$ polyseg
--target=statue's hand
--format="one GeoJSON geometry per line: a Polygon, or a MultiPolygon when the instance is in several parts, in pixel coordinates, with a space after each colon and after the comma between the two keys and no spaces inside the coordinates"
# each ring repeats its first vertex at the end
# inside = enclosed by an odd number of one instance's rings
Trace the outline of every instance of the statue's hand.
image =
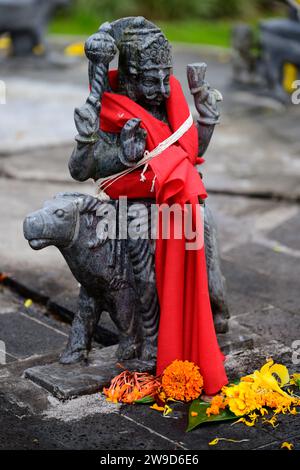
{"type": "Polygon", "coordinates": [[[199,89],[199,91],[194,94],[194,100],[195,106],[200,116],[200,121],[202,118],[203,122],[206,119],[213,122],[217,123],[219,121],[220,115],[218,104],[223,99],[221,94],[218,90],[211,88],[208,82],[204,81],[199,89]]]}
{"type": "Polygon", "coordinates": [[[209,84],[205,79],[205,73],[207,67],[205,63],[196,63],[187,65],[187,76],[190,90],[194,97],[195,106],[200,116],[200,122],[211,124],[218,123],[220,115],[217,102],[222,101],[222,94],[217,90],[211,88],[209,84]]]}
{"type": "Polygon", "coordinates": [[[75,124],[79,134],[85,137],[90,137],[97,133],[99,129],[99,103],[92,105],[86,102],[81,108],[75,108],[74,115],[75,124]]]}
{"type": "Polygon", "coordinates": [[[120,155],[120,159],[126,166],[130,166],[139,161],[143,157],[145,149],[147,132],[139,126],[141,121],[142,120],[135,118],[128,120],[121,131],[120,137],[121,145],[122,155],[120,155]]]}

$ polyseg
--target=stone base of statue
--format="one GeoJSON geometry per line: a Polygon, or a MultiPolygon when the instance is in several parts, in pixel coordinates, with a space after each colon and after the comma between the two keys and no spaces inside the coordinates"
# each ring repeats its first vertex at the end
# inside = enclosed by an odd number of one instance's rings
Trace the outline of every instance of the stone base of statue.
{"type": "MultiPolygon", "coordinates": [[[[133,371],[155,373],[155,362],[142,361],[137,359],[124,361],[119,361],[116,356],[117,345],[98,349],[96,348],[91,351],[87,364],[77,363],[70,365],[64,365],[57,362],[51,364],[29,368],[24,373],[25,377],[48,391],[57,398],[61,400],[65,400],[88,394],[99,392],[110,383],[111,379],[126,369],[133,371]]],[[[218,336],[219,344],[223,353],[227,355],[240,350],[253,349],[254,345],[254,338],[248,329],[241,327],[238,323],[231,321],[230,332],[218,336]]]]}
{"type": "Polygon", "coordinates": [[[74,398],[81,395],[91,394],[102,391],[103,387],[108,385],[113,377],[119,374],[126,369],[132,371],[145,372],[153,372],[156,364],[139,360],[129,360],[120,362],[116,356],[117,346],[112,346],[99,349],[93,349],[89,356],[88,364],[78,363],[70,365],[64,365],[57,362],[42,366],[36,366],[25,370],[24,376],[45,389],[57,398],[63,400],[74,398]]]}

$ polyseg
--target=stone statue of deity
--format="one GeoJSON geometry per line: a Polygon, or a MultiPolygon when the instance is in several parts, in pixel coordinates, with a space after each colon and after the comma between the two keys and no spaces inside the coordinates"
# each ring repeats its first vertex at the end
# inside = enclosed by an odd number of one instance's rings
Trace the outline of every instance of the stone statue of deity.
{"type": "MultiPolygon", "coordinates": [[[[187,65],[187,78],[198,115],[194,123],[179,84],[173,75],[171,46],[159,28],[143,17],[131,17],[104,24],[86,42],[85,49],[89,64],[90,92],[85,104],[75,110],[75,123],[78,131],[75,147],[69,162],[70,175],[77,181],[95,180],[98,187],[98,198],[77,193],[61,193],[43,209],[43,220],[48,220],[47,241],[41,244],[36,221],[40,217],[40,213],[27,217],[24,226],[25,235],[34,249],[53,244],[59,248],[81,286],[78,311],[74,319],[67,347],[60,360],[64,365],[87,358],[93,333],[102,311],[108,311],[120,331],[119,359],[128,359],[136,357],[149,361],[156,358],[158,334],[161,334],[160,355],[166,357],[173,348],[173,354],[198,362],[188,340],[176,349],[170,335],[170,344],[159,330],[167,332],[166,324],[180,336],[180,331],[197,328],[208,343],[200,347],[210,349],[212,374],[218,376],[214,362],[220,358],[212,327],[219,333],[227,332],[229,318],[224,278],[221,272],[215,225],[210,211],[205,201],[206,193],[195,164],[200,164],[211,139],[215,126],[219,121],[218,103],[222,96],[205,81],[206,63],[187,65]],[[120,196],[128,197],[130,207],[136,203],[143,203],[147,209],[142,218],[147,219],[154,204],[190,201],[197,212],[199,206],[204,214],[204,257],[196,259],[185,253],[183,245],[175,240],[168,244],[161,240],[141,239],[115,239],[102,243],[89,236],[95,228],[101,214],[101,207],[112,205],[118,211],[120,196]],[[191,312],[197,304],[207,310],[207,316],[185,323],[178,311],[191,312]],[[118,70],[109,71],[109,65],[118,52],[118,70]]],[[[206,390],[212,393],[227,382],[219,362],[220,374],[206,390]]]]}

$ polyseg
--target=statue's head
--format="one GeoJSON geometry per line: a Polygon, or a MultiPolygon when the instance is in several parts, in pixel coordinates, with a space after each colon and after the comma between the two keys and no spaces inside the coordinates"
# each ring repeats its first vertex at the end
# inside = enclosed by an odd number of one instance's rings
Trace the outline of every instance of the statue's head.
{"type": "MultiPolygon", "coordinates": [[[[42,208],[28,215],[25,219],[23,225],[23,229],[25,238],[33,249],[38,250],[53,245],[60,249],[64,249],[73,247],[82,232],[87,248],[94,248],[101,245],[107,241],[107,235],[106,228],[109,216],[113,217],[115,213],[113,208],[117,203],[113,200],[104,202],[92,196],[75,192],[67,192],[63,193],[59,193],[52,199],[45,202],[42,208]]],[[[85,246],[81,240],[81,249],[85,246]]]]}
{"type": "Polygon", "coordinates": [[[75,234],[78,218],[78,198],[69,198],[59,195],[52,200],[46,201],[43,208],[35,212],[28,215],[24,221],[24,235],[33,249],[38,250],[47,246],[54,245],[60,248],[68,246],[72,241],[75,234]]]}
{"type": "Polygon", "coordinates": [[[141,104],[159,105],[165,99],[169,97],[170,91],[170,86],[169,82],[172,66],[172,61],[171,46],[160,29],[150,22],[141,17],[136,17],[132,21],[125,29],[118,44],[119,54],[119,80],[120,90],[132,99],[141,104]]]}

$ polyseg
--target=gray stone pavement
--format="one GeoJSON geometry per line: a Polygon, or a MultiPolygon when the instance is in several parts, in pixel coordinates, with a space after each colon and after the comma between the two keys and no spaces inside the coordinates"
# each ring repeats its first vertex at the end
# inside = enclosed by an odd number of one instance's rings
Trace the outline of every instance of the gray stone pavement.
{"type": "MultiPolygon", "coordinates": [[[[253,428],[224,424],[203,426],[186,435],[187,408],[179,405],[170,417],[163,418],[159,413],[144,406],[112,406],[98,394],[61,402],[23,376],[24,369],[54,361],[64,346],[69,329],[69,321],[76,307],[77,286],[58,251],[53,246],[36,253],[30,249],[22,234],[22,220],[29,212],[39,208],[44,200],[63,190],[94,193],[93,183],[74,183],[68,175],[67,164],[75,131],[72,120],[73,108],[82,103],[86,94],[86,64],[80,61],[68,66],[55,66],[41,63],[34,68],[13,62],[1,68],[1,78],[6,80],[8,88],[8,103],[0,109],[0,271],[9,274],[0,287],[0,340],[5,342],[6,352],[0,350],[0,357],[5,364],[0,365],[0,448],[47,449],[209,449],[208,442],[216,436],[250,440],[240,444],[222,442],[210,449],[279,449],[282,442],[288,440],[300,449],[299,418],[283,416],[277,429],[261,424],[253,428]],[[27,309],[23,303],[29,297],[34,303],[27,309]]],[[[209,78],[224,94],[223,120],[216,132],[206,157],[208,162],[203,167],[210,205],[218,222],[223,268],[227,281],[232,326],[245,327],[255,339],[255,350],[236,351],[228,355],[226,366],[231,377],[250,372],[261,366],[269,355],[284,363],[293,371],[298,367],[292,363],[293,342],[300,340],[299,275],[300,244],[299,239],[299,169],[298,106],[284,109],[269,99],[256,97],[243,91],[233,91],[229,86],[230,71],[226,55],[215,53],[208,55],[195,49],[176,46],[175,50],[176,70],[184,81],[184,64],[205,59],[209,65],[209,78]]],[[[105,316],[98,329],[96,348],[117,342],[116,330],[109,318],[105,316]]]]}

